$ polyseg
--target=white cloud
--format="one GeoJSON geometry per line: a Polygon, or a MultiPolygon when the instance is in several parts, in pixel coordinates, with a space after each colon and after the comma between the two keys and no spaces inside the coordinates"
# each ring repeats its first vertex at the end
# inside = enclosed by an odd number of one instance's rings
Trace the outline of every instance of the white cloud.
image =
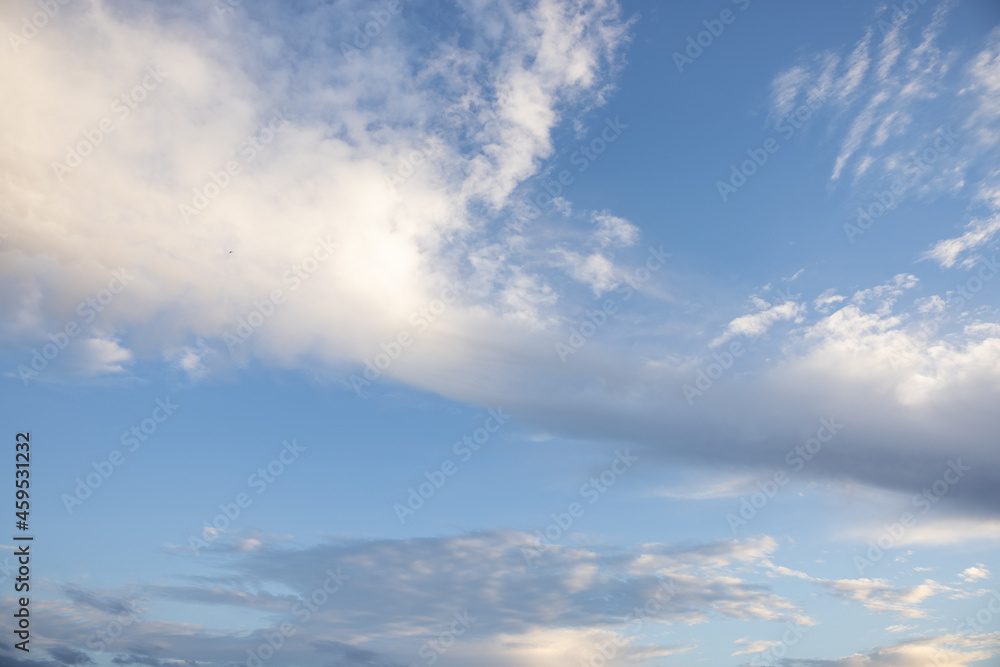
{"type": "MultiPolygon", "coordinates": [[[[894,542],[894,547],[930,547],[995,542],[1000,540],[1000,520],[971,514],[955,513],[941,515],[938,509],[934,515],[924,516],[922,512],[912,512],[917,509],[912,501],[931,480],[926,480],[919,485],[915,485],[911,492],[902,493],[870,488],[871,498],[884,504],[904,502],[907,510],[916,515],[915,524],[907,528],[894,542]]],[[[873,535],[879,535],[884,529],[884,523],[861,520],[853,522],[850,529],[840,533],[839,538],[862,543],[873,535]]],[[[951,495],[960,490],[960,485],[965,482],[964,478],[947,492],[951,495]]],[[[916,567],[913,571],[921,572],[932,571],[931,567],[916,567]]],[[[937,472],[937,478],[942,476],[943,470],[937,472]]],[[[865,495],[858,498],[863,501],[865,495]]]]}
{"type": "Polygon", "coordinates": [[[952,667],[969,667],[981,661],[1000,654],[1000,636],[995,633],[974,635],[946,635],[902,641],[892,646],[876,648],[868,652],[855,654],[835,660],[827,661],[815,661],[821,667],[925,667],[930,664],[952,667]]]}
{"type": "Polygon", "coordinates": [[[949,268],[953,266],[961,254],[971,251],[988,244],[1000,229],[1000,215],[987,219],[974,220],[965,227],[969,230],[957,237],[940,241],[920,256],[922,260],[934,260],[943,268],[949,268]]]}
{"type": "Polygon", "coordinates": [[[698,482],[691,482],[675,487],[662,489],[657,492],[656,496],[687,500],[702,500],[737,497],[755,489],[754,482],[759,480],[759,476],[747,475],[739,475],[720,478],[718,473],[698,482]]]}
{"type": "Polygon", "coordinates": [[[772,305],[760,299],[755,297],[755,304],[761,311],[739,317],[733,320],[728,324],[725,332],[710,342],[710,347],[717,347],[735,336],[740,335],[751,337],[757,337],[767,332],[774,323],[781,321],[793,320],[797,322],[801,322],[806,309],[805,305],[790,300],[772,305]]]}
{"type": "Polygon", "coordinates": [[[666,646],[644,646],[635,642],[633,638],[609,630],[568,628],[552,629],[537,628],[523,633],[503,633],[491,638],[456,644],[455,649],[444,655],[442,664],[458,667],[469,664],[486,665],[490,667],[576,667],[581,664],[588,664],[597,657],[603,657],[602,647],[606,653],[612,650],[617,664],[639,667],[651,660],[685,652],[694,648],[694,644],[666,646]]]}
{"type": "Polygon", "coordinates": [[[845,300],[845,296],[837,294],[835,288],[828,288],[813,301],[813,305],[816,310],[824,314],[829,313],[833,305],[845,300]]]}
{"type": "Polygon", "coordinates": [[[776,641],[760,640],[752,641],[748,638],[742,638],[734,641],[736,645],[746,644],[730,655],[732,656],[762,652],[773,646],[780,644],[780,642],[776,641]]]}
{"type": "Polygon", "coordinates": [[[976,566],[972,566],[962,571],[959,576],[961,576],[967,583],[971,583],[979,579],[983,579],[990,578],[991,574],[989,570],[985,568],[982,564],[977,564],[976,566]]]}
{"type": "Polygon", "coordinates": [[[771,98],[772,114],[778,117],[786,116],[794,110],[802,87],[812,79],[804,66],[796,66],[782,72],[774,78],[771,85],[772,89],[771,98]]]}
{"type": "Polygon", "coordinates": [[[838,180],[843,169],[850,158],[862,145],[863,140],[868,131],[875,123],[878,117],[877,113],[882,105],[892,97],[888,92],[882,91],[871,98],[866,107],[854,120],[843,143],[841,151],[836,160],[831,177],[834,181],[838,180]]]}
{"type": "MultiPolygon", "coordinates": [[[[337,47],[341,40],[301,26],[348,33],[365,8],[351,5],[296,14],[281,9],[267,26],[238,11],[224,22],[203,21],[204,5],[181,6],[167,19],[152,13],[142,23],[101,2],[64,9],[74,20],[54,21],[20,53],[0,55],[13,75],[0,81],[0,94],[22,102],[1,109],[0,195],[8,202],[1,273],[21,300],[4,299],[7,340],[34,341],[72,316],[75,304],[103,287],[110,268],[127,267],[137,277],[93,325],[117,334],[113,340],[93,330],[86,371],[124,373],[135,360],[173,358],[183,372],[199,376],[209,352],[173,354],[199,340],[216,352],[213,365],[233,360],[221,339],[277,288],[287,297],[277,314],[240,346],[240,355],[291,366],[310,355],[330,367],[363,360],[379,342],[406,328],[413,312],[433,300],[446,282],[470,277],[469,303],[450,309],[453,323],[466,314],[493,331],[507,323],[535,329],[551,324],[556,295],[519,239],[485,240],[482,227],[508,209],[512,195],[552,152],[551,133],[567,112],[583,113],[603,100],[608,75],[616,69],[629,29],[612,0],[587,3],[540,0],[520,12],[499,3],[467,2],[467,27],[482,38],[463,50],[444,38],[434,50],[419,52],[394,20],[348,63],[337,47]],[[81,165],[60,180],[51,167],[107,116],[116,127],[81,165]],[[163,68],[163,81],[124,119],[110,110],[114,99],[143,81],[146,66],[163,68]],[[309,260],[317,239],[330,238],[340,247],[292,292],[289,271],[309,260]],[[292,31],[320,60],[296,62],[280,55],[283,31],[292,31]],[[205,194],[206,184],[212,201],[186,224],[178,208],[205,194]],[[218,193],[210,178],[234,159],[240,169],[218,193]],[[282,108],[289,122],[275,134],[260,129],[282,108]],[[242,142],[265,131],[269,142],[251,153],[242,142]],[[186,25],[196,38],[180,38],[187,31],[158,25],[167,20],[186,25]],[[468,275],[474,258],[484,258],[481,271],[468,275]],[[250,42],[267,42],[279,51],[252,48],[250,42]],[[94,25],[88,32],[70,29],[78,21],[94,25]],[[400,166],[423,153],[415,169],[400,166]],[[243,33],[266,36],[243,42],[243,33]]],[[[636,242],[637,228],[609,213],[597,216],[599,243],[623,248],[636,242]]],[[[579,274],[599,291],[609,285],[608,264],[592,254],[579,274]]],[[[5,35],[34,4],[21,1],[4,4],[0,19],[5,35]]],[[[406,22],[420,21],[420,14],[403,9],[406,22]]]]}
{"type": "Polygon", "coordinates": [[[904,293],[907,290],[912,289],[919,284],[919,280],[915,275],[902,273],[894,276],[892,280],[872,288],[857,291],[852,298],[852,302],[861,305],[872,300],[877,299],[885,298],[885,302],[891,307],[897,297],[904,293]]]}
{"type": "Polygon", "coordinates": [[[971,338],[979,338],[979,339],[1000,337],[1000,324],[989,322],[977,322],[963,326],[963,332],[971,338]]]}
{"type": "Polygon", "coordinates": [[[875,612],[892,612],[904,618],[927,618],[927,611],[917,606],[929,597],[954,590],[931,579],[915,586],[894,586],[882,579],[844,579],[822,582],[824,586],[830,589],[835,595],[851,601],[860,602],[869,610],[875,612]]]}
{"type": "Polygon", "coordinates": [[[573,251],[560,249],[552,252],[556,258],[555,264],[564,268],[568,274],[578,281],[590,286],[595,296],[599,296],[612,289],[619,283],[618,272],[612,261],[600,253],[593,253],[585,256],[573,251]]]}
{"type": "MultiPolygon", "coordinates": [[[[823,52],[815,55],[811,66],[795,65],[777,76],[771,86],[785,94],[772,96],[771,114],[779,107],[787,108],[794,92],[811,86],[828,90],[824,111],[840,135],[838,152],[832,166],[831,180],[837,182],[853,163],[854,186],[864,178],[877,185],[879,193],[895,187],[899,197],[936,190],[961,189],[967,162],[958,157],[959,149],[950,145],[943,150],[948,159],[936,159],[932,170],[918,164],[922,153],[931,143],[942,118],[968,117],[968,107],[959,97],[962,86],[977,93],[983,110],[996,101],[989,86],[993,48],[983,51],[964,83],[946,80],[957,54],[943,51],[938,44],[952,3],[941,3],[932,11],[924,8],[900,23],[891,18],[894,8],[881,4],[875,24],[868,26],[846,59],[838,52],[823,52]]],[[[975,132],[988,131],[987,112],[966,127],[975,132]]],[[[874,192],[866,187],[859,193],[870,202],[874,192]]],[[[961,150],[981,154],[985,144],[961,150]]]]}
{"type": "Polygon", "coordinates": [[[841,103],[850,101],[852,95],[860,86],[871,64],[870,48],[873,32],[869,27],[862,39],[856,44],[854,49],[846,61],[844,73],[837,83],[836,96],[841,103]]]}
{"type": "MultiPolygon", "coordinates": [[[[812,577],[806,573],[775,565],[765,558],[762,563],[776,575],[792,577],[809,581],[828,590],[836,596],[848,601],[861,603],[870,611],[878,613],[889,612],[894,613],[903,618],[926,618],[928,612],[919,605],[928,598],[945,593],[955,593],[955,589],[929,579],[920,584],[912,586],[896,586],[884,579],[870,579],[866,578],[837,580],[812,577]]],[[[898,629],[889,631],[901,631],[902,626],[893,626],[898,629]]]]}
{"type": "Polygon", "coordinates": [[[606,212],[592,214],[592,219],[597,224],[598,230],[595,235],[598,241],[602,247],[610,246],[625,247],[634,245],[640,236],[640,232],[638,228],[626,220],[606,212]]]}
{"type": "Polygon", "coordinates": [[[997,129],[994,122],[1000,107],[1000,30],[995,29],[989,44],[985,46],[967,66],[970,79],[968,86],[961,91],[962,94],[973,96],[976,102],[976,106],[970,119],[969,126],[974,134],[973,139],[976,143],[984,148],[990,148],[1000,144],[1000,133],[997,129]]]}
{"type": "Polygon", "coordinates": [[[887,632],[891,632],[896,633],[909,631],[913,630],[917,628],[917,626],[907,625],[897,625],[899,624],[890,626],[885,629],[887,632]]]}
{"type": "Polygon", "coordinates": [[[93,337],[82,341],[80,348],[81,352],[77,359],[79,373],[86,375],[97,375],[122,373],[133,360],[133,356],[130,351],[121,347],[118,339],[93,337]]]}
{"type": "Polygon", "coordinates": [[[923,522],[909,529],[900,541],[900,545],[915,545],[934,546],[951,545],[984,541],[991,542],[1000,541],[1000,520],[983,518],[955,516],[944,519],[936,519],[923,522]]]}

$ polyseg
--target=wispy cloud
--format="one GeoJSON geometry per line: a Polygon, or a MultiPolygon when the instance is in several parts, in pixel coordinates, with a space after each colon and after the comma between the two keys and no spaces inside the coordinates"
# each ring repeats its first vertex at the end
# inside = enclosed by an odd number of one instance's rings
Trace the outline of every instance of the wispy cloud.
{"type": "Polygon", "coordinates": [[[951,268],[961,255],[986,245],[991,241],[1000,229],[1000,215],[987,219],[974,220],[966,225],[967,231],[961,236],[940,241],[922,255],[920,259],[936,261],[942,268],[951,268]]]}

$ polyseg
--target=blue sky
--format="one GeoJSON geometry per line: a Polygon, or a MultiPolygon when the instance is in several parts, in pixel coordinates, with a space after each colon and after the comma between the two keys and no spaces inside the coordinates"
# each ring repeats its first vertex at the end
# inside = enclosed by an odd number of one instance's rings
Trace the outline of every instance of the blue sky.
{"type": "MultiPolygon", "coordinates": [[[[0,663],[17,667],[144,665],[341,667],[781,665],[785,667],[987,666],[1000,657],[1000,480],[995,411],[1000,385],[1000,299],[994,279],[1000,226],[1000,8],[988,1],[807,4],[750,0],[667,4],[611,0],[142,3],[14,0],[4,4],[0,123],[0,363],[6,433],[32,432],[32,640],[27,654],[0,637],[0,663]]],[[[0,536],[0,605],[13,610],[13,542],[0,536]]]]}

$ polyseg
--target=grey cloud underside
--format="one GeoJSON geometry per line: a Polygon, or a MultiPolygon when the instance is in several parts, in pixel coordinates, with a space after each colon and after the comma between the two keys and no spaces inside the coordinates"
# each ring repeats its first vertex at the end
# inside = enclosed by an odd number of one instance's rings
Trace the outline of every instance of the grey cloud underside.
{"type": "MultiPolygon", "coordinates": [[[[447,621],[453,613],[467,608],[478,620],[469,633],[523,632],[535,626],[600,626],[621,621],[635,607],[655,593],[663,578],[653,571],[626,576],[636,565],[636,554],[610,552],[606,554],[552,547],[533,557],[534,567],[528,565],[522,548],[535,549],[535,539],[520,533],[487,533],[448,538],[428,538],[323,546],[296,552],[263,552],[250,555],[237,567],[250,577],[280,581],[307,595],[322,583],[327,568],[339,567],[349,579],[328,604],[339,609],[349,609],[359,618],[376,618],[395,628],[427,628],[447,621]],[[578,587],[576,569],[587,568],[588,575],[578,587]]],[[[731,615],[747,615],[752,604],[768,602],[790,610],[788,603],[753,585],[724,585],[694,576],[704,553],[725,562],[738,560],[742,556],[740,544],[722,544],[662,555],[664,567],[672,566],[692,578],[677,580],[677,591],[663,613],[664,620],[709,613],[718,602],[733,602],[731,615]]],[[[323,620],[348,629],[356,621],[342,617],[323,620]]]]}
{"type": "MultiPolygon", "coordinates": [[[[414,377],[411,381],[457,399],[488,405],[502,404],[510,413],[567,436],[605,441],[611,445],[632,444],[644,457],[644,465],[680,460],[703,466],[748,466],[767,476],[777,469],[790,470],[785,455],[815,436],[822,418],[833,419],[845,426],[795,475],[800,478],[849,479],[913,495],[940,478],[951,459],[975,468],[947,493],[968,511],[994,513],[1000,510],[1000,450],[996,446],[995,407],[998,395],[991,369],[984,368],[920,404],[906,405],[892,396],[897,384],[887,385],[877,377],[889,368],[888,362],[848,378],[811,366],[811,358],[790,359],[774,368],[755,369],[753,377],[724,377],[689,407],[681,388],[695,381],[696,371],[650,370],[641,363],[590,342],[561,372],[558,385],[551,377],[541,377],[528,365],[476,377],[476,367],[453,368],[455,376],[465,376],[459,390],[414,377]]],[[[751,366],[750,354],[741,363],[751,366]]]]}
{"type": "MultiPolygon", "coordinates": [[[[913,618],[925,617],[922,601],[957,589],[929,581],[916,586],[894,586],[883,580],[823,580],[774,564],[778,543],[768,536],[698,545],[646,544],[628,549],[542,546],[529,534],[497,531],[435,538],[331,542],[303,548],[267,543],[251,552],[234,552],[224,540],[213,547],[215,567],[231,587],[191,598],[187,587],[151,586],[143,590],[150,600],[267,611],[267,620],[249,632],[138,618],[104,654],[120,665],[228,665],[268,642],[282,624],[291,624],[295,631],[284,638],[281,659],[305,666],[394,667],[411,663],[420,647],[449,629],[457,617],[472,619],[462,639],[466,657],[491,665],[516,666],[517,656],[501,657],[524,637],[553,639],[563,632],[576,632],[572,648],[583,658],[608,632],[635,633],[638,619],[682,640],[686,627],[719,619],[768,620],[783,629],[787,621],[805,629],[814,624],[794,602],[770,591],[776,576],[808,580],[818,591],[873,610],[913,618]],[[278,585],[294,591],[281,608],[274,607],[274,598],[259,590],[261,585],[278,585]],[[328,596],[317,596],[333,571],[344,581],[328,596]],[[300,613],[309,599],[315,607],[306,619],[300,613]]],[[[48,602],[38,617],[35,636],[57,646],[49,652],[60,659],[100,655],[88,641],[115,616],[48,602]]],[[[1000,634],[908,640],[871,652],[872,665],[908,667],[917,663],[896,660],[917,650],[931,651],[958,641],[957,657],[1000,653],[1000,634]]],[[[13,660],[15,667],[55,667],[56,662],[13,660]]],[[[691,647],[676,641],[661,650],[683,651],[691,647]]],[[[854,665],[848,658],[820,665],[854,665]]],[[[114,599],[109,592],[94,592],[91,597],[114,599]]]]}
{"type": "Polygon", "coordinates": [[[110,615],[121,614],[135,614],[135,607],[133,601],[111,597],[100,597],[77,586],[69,585],[63,588],[63,594],[79,607],[90,608],[110,615]]]}
{"type": "Polygon", "coordinates": [[[78,650],[57,647],[48,649],[48,653],[56,660],[61,663],[70,666],[75,666],[84,667],[85,665],[94,664],[93,660],[83,652],[78,650]]]}
{"type": "MultiPolygon", "coordinates": [[[[50,660],[45,660],[25,659],[7,652],[3,654],[4,660],[4,664],[13,667],[64,667],[66,663],[50,660]]],[[[71,651],[74,649],[58,649],[56,650],[71,651]]]]}
{"type": "MultiPolygon", "coordinates": [[[[499,637],[568,629],[603,631],[606,626],[621,627],[652,599],[660,601],[647,619],[670,626],[704,622],[713,617],[781,620],[802,615],[795,604],[769,591],[769,585],[734,577],[734,572],[757,567],[777,545],[767,538],[690,547],[647,545],[637,551],[604,551],[552,546],[536,551],[536,539],[523,533],[492,532],[441,538],[332,543],[301,549],[268,546],[254,552],[240,554],[218,549],[231,579],[245,582],[244,588],[191,598],[185,588],[172,592],[169,587],[150,587],[144,592],[150,599],[267,610],[271,619],[271,628],[236,634],[223,631],[141,619],[126,628],[121,641],[108,647],[118,665],[161,665],[173,660],[197,660],[199,664],[224,664],[267,641],[267,635],[283,623],[294,623],[296,630],[282,650],[286,660],[303,660],[303,664],[387,666],[407,663],[423,642],[446,630],[459,613],[474,619],[462,642],[490,642],[499,637]],[[322,587],[332,569],[345,577],[342,587],[320,603],[314,614],[304,622],[294,611],[299,600],[307,600],[322,587]],[[261,582],[284,585],[297,593],[282,609],[275,609],[270,596],[256,604],[248,591],[261,582]],[[535,565],[529,565],[523,549],[530,549],[535,565]]],[[[85,640],[107,624],[107,616],[76,624],[41,622],[35,632],[61,645],[92,653],[85,640]]],[[[78,607],[63,610],[68,619],[79,614],[78,607]]],[[[59,648],[59,656],[71,656],[70,648],[59,648]]]]}

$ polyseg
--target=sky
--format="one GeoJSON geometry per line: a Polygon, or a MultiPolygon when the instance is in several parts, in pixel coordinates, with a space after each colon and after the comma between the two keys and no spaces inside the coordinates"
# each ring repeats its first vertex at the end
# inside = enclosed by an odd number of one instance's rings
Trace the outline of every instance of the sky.
{"type": "Polygon", "coordinates": [[[806,3],[737,0],[661,3],[651,0],[5,1],[0,7],[0,410],[6,450],[1,494],[15,496],[15,434],[30,432],[31,590],[15,593],[19,529],[0,530],[0,663],[6,667],[602,667],[606,666],[985,667],[1000,664],[1000,457],[996,419],[1000,369],[1000,5],[990,0],[806,3]],[[19,647],[12,616],[29,594],[30,642],[19,647]]]}

